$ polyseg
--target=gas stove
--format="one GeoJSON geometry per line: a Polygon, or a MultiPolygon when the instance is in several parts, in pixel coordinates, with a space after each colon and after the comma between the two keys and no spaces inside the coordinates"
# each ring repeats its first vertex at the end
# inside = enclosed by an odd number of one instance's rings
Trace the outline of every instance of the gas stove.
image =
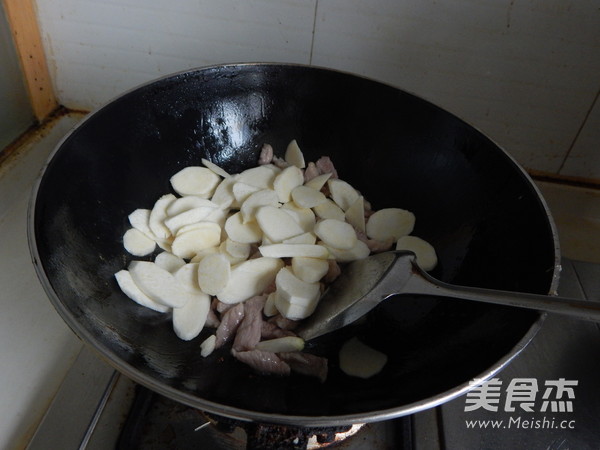
{"type": "MultiPolygon", "coordinates": [[[[549,315],[539,333],[512,363],[489,382],[467,394],[435,408],[397,419],[367,424],[350,424],[337,430],[316,430],[305,438],[293,436],[283,444],[256,440],[250,427],[210,415],[170,400],[139,386],[116,372],[87,349],[83,349],[30,443],[29,449],[64,448],[104,449],[108,448],[149,449],[326,448],[347,449],[507,449],[597,449],[600,442],[600,381],[600,325],[549,315]]],[[[600,301],[600,265],[563,259],[559,295],[600,301]]],[[[270,433],[277,433],[277,428],[270,428],[270,433]]]]}

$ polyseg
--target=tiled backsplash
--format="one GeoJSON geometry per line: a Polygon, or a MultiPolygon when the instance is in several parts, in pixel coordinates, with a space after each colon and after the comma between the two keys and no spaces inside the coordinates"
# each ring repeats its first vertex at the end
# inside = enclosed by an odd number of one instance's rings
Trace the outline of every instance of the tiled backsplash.
{"type": "Polygon", "coordinates": [[[600,104],[597,100],[600,87],[600,9],[596,0],[531,0],[484,2],[472,0],[224,0],[105,0],[37,0],[39,22],[60,103],[74,109],[92,109],[133,86],[169,73],[199,66],[230,62],[269,61],[311,64],[346,70],[381,80],[426,98],[473,124],[511,153],[526,168],[558,175],[600,179],[600,104]]]}

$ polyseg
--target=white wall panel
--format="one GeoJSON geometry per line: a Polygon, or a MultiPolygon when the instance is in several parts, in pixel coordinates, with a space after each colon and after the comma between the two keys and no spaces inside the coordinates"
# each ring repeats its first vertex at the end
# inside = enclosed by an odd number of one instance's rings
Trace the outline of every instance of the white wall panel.
{"type": "Polygon", "coordinates": [[[83,0],[38,0],[38,17],[59,101],[69,108],[92,109],[124,91],[141,83],[173,72],[210,64],[254,61],[309,62],[316,0],[280,0],[276,2],[265,0],[175,0],[171,1],[145,0],[101,1],[83,0]]]}
{"type": "Polygon", "coordinates": [[[559,0],[488,2],[465,0],[444,1],[426,0],[374,0],[367,2],[356,0],[328,0],[318,2],[313,60],[314,64],[334,67],[359,73],[385,81],[419,95],[451,111],[479,128],[505,148],[527,167],[550,172],[558,170],[600,84],[600,11],[596,1],[566,2],[559,0]]]}

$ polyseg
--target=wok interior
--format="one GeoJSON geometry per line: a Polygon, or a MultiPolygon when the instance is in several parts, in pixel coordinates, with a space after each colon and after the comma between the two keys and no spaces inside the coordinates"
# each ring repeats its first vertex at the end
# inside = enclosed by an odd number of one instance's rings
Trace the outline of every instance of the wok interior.
{"type": "Polygon", "coordinates": [[[289,140],[297,139],[308,162],[326,154],[331,157],[341,177],[360,190],[375,208],[400,207],[413,211],[417,219],[414,234],[431,242],[437,250],[440,264],[432,274],[445,282],[547,294],[554,273],[554,240],[545,209],[527,178],[503,152],[478,132],[445,111],[402,91],[354,76],[315,68],[279,65],[245,65],[210,68],[173,76],[133,90],[93,114],[61,144],[45,171],[37,195],[34,213],[35,240],[48,290],[59,312],[76,333],[100,350],[119,369],[152,388],[202,408],[223,413],[220,404],[251,417],[253,412],[329,418],[396,408],[440,394],[488,370],[517,345],[539,317],[536,312],[429,297],[407,297],[374,311],[363,325],[316,341],[307,350],[330,357],[330,374],[326,383],[295,375],[285,378],[257,375],[222,350],[203,359],[198,346],[213,331],[205,329],[198,338],[185,343],[174,336],[169,314],[160,314],[136,305],[121,293],[112,275],[134,259],[122,249],[122,235],[128,227],[127,215],[138,207],[150,208],[158,197],[171,191],[168,179],[180,169],[208,158],[233,174],[256,164],[262,143],[270,143],[281,157],[289,140]],[[385,371],[369,380],[354,379],[340,374],[336,357],[339,344],[352,333],[389,355],[385,371]]]}

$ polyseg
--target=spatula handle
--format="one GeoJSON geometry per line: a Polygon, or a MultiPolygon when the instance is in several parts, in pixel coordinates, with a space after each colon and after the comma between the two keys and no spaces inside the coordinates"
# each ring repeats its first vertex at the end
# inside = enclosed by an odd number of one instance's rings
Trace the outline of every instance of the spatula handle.
{"type": "Polygon", "coordinates": [[[579,319],[590,321],[600,322],[600,302],[590,301],[554,296],[478,288],[458,286],[445,283],[434,278],[424,272],[415,264],[413,274],[403,289],[404,293],[424,294],[429,295],[455,298],[510,306],[566,315],[579,319]]]}

